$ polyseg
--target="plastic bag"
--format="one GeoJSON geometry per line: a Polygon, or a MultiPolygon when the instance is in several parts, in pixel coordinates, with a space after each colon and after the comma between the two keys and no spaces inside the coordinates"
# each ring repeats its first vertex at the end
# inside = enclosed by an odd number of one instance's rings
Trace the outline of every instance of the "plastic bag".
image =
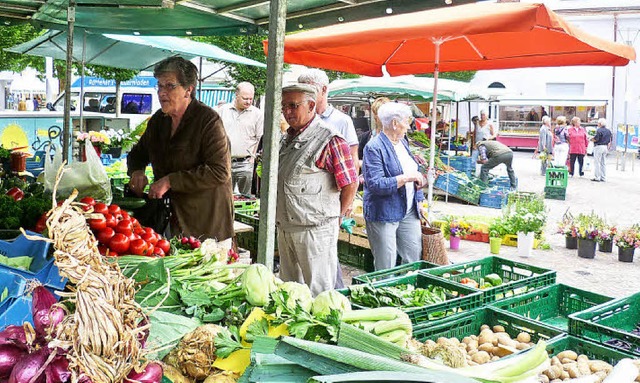
{"type": "MultiPolygon", "coordinates": [[[[78,189],[79,195],[78,200],[83,197],[90,196],[107,204],[111,203],[112,197],[110,181],[98,155],[89,141],[87,140],[84,145],[84,149],[86,154],[86,162],[77,161],[65,166],[65,170],[57,190],[56,199],[66,198],[72,193],[74,189],[78,189]]],[[[57,150],[52,161],[49,155],[48,151],[45,159],[44,174],[44,186],[47,191],[52,191],[55,185],[57,172],[62,164],[62,151],[57,150]]]]}

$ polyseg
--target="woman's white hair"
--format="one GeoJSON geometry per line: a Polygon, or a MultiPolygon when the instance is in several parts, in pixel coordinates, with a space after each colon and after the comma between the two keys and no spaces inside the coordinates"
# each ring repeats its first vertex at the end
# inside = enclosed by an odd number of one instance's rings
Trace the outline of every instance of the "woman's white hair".
{"type": "Polygon", "coordinates": [[[384,128],[390,128],[392,124],[393,120],[397,120],[401,121],[408,118],[412,116],[411,108],[406,104],[393,102],[389,102],[382,105],[378,110],[378,116],[384,128]]]}
{"type": "Polygon", "coordinates": [[[542,123],[545,124],[549,123],[551,122],[551,118],[547,115],[542,117],[542,123]]]}
{"type": "Polygon", "coordinates": [[[598,120],[598,124],[604,127],[607,125],[607,122],[605,118],[599,118],[598,120]]]}

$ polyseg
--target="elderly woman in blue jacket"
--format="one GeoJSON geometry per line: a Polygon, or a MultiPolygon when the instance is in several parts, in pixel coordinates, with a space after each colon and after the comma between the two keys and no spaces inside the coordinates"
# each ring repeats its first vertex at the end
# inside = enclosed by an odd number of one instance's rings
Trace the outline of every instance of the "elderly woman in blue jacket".
{"type": "Polygon", "coordinates": [[[382,270],[395,266],[397,255],[401,257],[403,263],[418,261],[421,257],[422,249],[420,216],[418,203],[425,199],[422,190],[426,180],[418,170],[418,164],[409,150],[405,135],[410,126],[412,118],[411,110],[408,105],[390,102],[382,105],[378,111],[378,116],[383,126],[382,132],[371,139],[364,149],[363,169],[364,181],[364,212],[369,242],[374,258],[375,270],[382,270]]]}

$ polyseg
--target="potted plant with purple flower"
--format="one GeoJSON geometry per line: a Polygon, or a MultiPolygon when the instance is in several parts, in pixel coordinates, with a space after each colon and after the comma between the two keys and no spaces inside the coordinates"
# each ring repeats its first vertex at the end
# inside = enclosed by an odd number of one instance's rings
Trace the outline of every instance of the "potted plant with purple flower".
{"type": "Polygon", "coordinates": [[[587,258],[591,259],[595,257],[596,245],[599,234],[599,228],[604,226],[603,220],[593,212],[589,214],[579,214],[576,220],[576,224],[578,241],[578,256],[582,258],[587,258]]]}
{"type": "Polygon", "coordinates": [[[637,224],[632,226],[632,227],[622,230],[614,236],[614,241],[618,249],[618,257],[619,261],[624,262],[633,262],[633,258],[635,249],[636,248],[640,247],[640,229],[637,224]]]}
{"type": "Polygon", "coordinates": [[[613,240],[618,231],[617,227],[614,225],[604,224],[599,230],[597,240],[598,245],[598,249],[600,252],[611,253],[613,245],[613,240]]]}
{"type": "Polygon", "coordinates": [[[445,237],[449,239],[450,243],[450,249],[454,250],[458,250],[460,245],[461,238],[469,233],[471,227],[469,223],[465,222],[462,218],[453,216],[446,216],[445,219],[445,228],[444,233],[445,237]]]}

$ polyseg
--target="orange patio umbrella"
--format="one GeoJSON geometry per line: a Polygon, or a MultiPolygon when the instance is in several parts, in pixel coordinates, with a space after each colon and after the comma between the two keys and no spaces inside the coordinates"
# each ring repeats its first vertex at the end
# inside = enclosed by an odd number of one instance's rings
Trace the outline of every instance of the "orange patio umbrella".
{"type": "MultiPolygon", "coordinates": [[[[621,66],[635,59],[635,50],[631,47],[602,39],[588,34],[573,26],[542,4],[526,3],[491,3],[483,2],[391,16],[315,29],[290,35],[285,38],[284,62],[373,76],[382,76],[385,71],[392,76],[411,74],[434,73],[430,168],[433,168],[435,148],[435,122],[438,72],[554,66],[594,65],[621,66]]],[[[428,200],[431,207],[433,175],[430,171],[428,200]]],[[[264,41],[264,48],[266,53],[268,41],[264,41]]]]}

